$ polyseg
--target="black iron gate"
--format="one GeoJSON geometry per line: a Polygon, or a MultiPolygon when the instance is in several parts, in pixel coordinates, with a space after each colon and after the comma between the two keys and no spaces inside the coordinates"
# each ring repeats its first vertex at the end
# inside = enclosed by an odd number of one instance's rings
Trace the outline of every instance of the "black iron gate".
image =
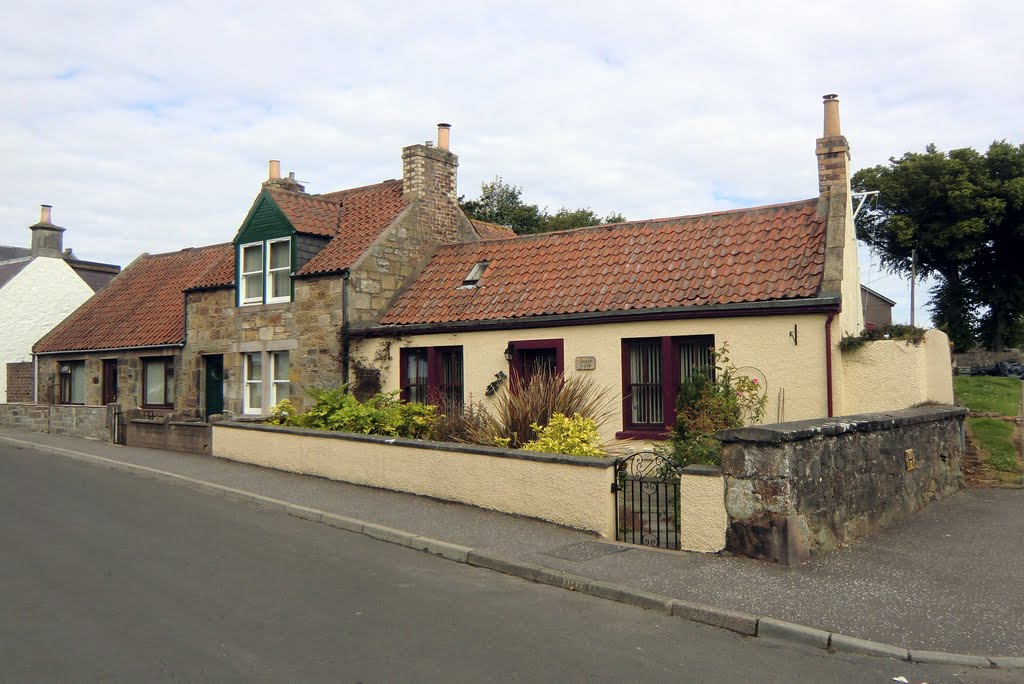
{"type": "Polygon", "coordinates": [[[680,512],[679,497],[680,493],[679,470],[671,461],[649,450],[616,460],[615,481],[612,487],[616,497],[616,518],[617,540],[641,545],[677,550],[681,547],[679,526],[680,512]]]}
{"type": "Polygon", "coordinates": [[[126,421],[125,416],[120,405],[113,405],[111,420],[111,440],[113,444],[126,445],[126,421]]]}

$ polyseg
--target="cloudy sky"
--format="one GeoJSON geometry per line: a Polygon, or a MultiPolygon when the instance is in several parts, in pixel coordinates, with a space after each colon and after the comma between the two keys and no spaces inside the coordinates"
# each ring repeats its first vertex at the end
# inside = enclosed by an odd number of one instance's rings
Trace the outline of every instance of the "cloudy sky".
{"type": "MultiPolygon", "coordinates": [[[[817,193],[814,139],[821,134],[821,94],[840,93],[843,130],[851,142],[854,170],[935,142],[942,149],[969,146],[983,150],[994,138],[1024,143],[1024,90],[1020,86],[1024,55],[1018,40],[1024,5],[1014,2],[614,2],[316,2],[55,2],[41,0],[8,10],[0,29],[0,244],[26,246],[41,203],[54,204],[54,221],[68,229],[64,241],[80,258],[126,264],[137,255],[231,240],[265,177],[267,159],[277,158],[315,193],[401,177],[400,147],[433,138],[437,121],[452,122],[452,149],[460,156],[460,192],[470,197],[497,175],[522,188],[525,200],[555,210],[562,206],[621,212],[631,219],[678,215],[813,197],[817,193]]],[[[909,318],[907,284],[872,267],[862,246],[862,281],[897,301],[896,320],[909,318]]]]}

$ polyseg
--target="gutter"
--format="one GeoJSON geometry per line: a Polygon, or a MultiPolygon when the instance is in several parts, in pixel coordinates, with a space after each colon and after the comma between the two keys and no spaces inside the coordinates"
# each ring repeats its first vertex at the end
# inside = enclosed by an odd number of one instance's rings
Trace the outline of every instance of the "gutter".
{"type": "Polygon", "coordinates": [[[93,353],[113,351],[128,351],[150,349],[173,348],[183,348],[186,344],[183,342],[177,343],[139,346],[84,349],[74,349],[43,352],[33,352],[34,356],[62,354],[78,354],[93,353]]]}
{"type": "Polygon", "coordinates": [[[35,352],[32,352],[33,376],[33,380],[32,399],[33,403],[38,403],[38,358],[35,352]]]}
{"type": "Polygon", "coordinates": [[[627,322],[767,315],[785,315],[823,313],[833,315],[840,310],[840,297],[817,297],[800,300],[774,300],[750,303],[671,307],[658,309],[614,311],[543,315],[515,318],[427,323],[380,325],[369,325],[357,327],[358,337],[387,336],[456,332],[472,332],[490,330],[508,330],[616,322],[627,322]]]}

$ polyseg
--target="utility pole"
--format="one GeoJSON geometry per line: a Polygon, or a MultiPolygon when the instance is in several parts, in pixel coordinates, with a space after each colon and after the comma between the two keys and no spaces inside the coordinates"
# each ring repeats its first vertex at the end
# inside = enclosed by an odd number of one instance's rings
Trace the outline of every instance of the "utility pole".
{"type": "Polygon", "coordinates": [[[915,324],[916,296],[916,249],[912,250],[912,251],[910,304],[910,324],[913,328],[915,324]]]}

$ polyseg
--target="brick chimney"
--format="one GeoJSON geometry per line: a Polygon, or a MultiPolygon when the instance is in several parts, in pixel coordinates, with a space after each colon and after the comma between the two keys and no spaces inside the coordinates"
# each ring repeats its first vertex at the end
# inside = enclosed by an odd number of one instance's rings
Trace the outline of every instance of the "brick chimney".
{"type": "Polygon", "coordinates": [[[41,209],[39,222],[29,227],[32,233],[31,250],[31,256],[62,258],[62,241],[65,228],[54,225],[51,221],[51,214],[52,206],[43,204],[41,209]]]}
{"type": "Polygon", "coordinates": [[[436,240],[446,243],[474,239],[475,235],[458,205],[457,184],[458,157],[449,150],[451,124],[441,123],[438,127],[438,137],[436,147],[429,142],[405,147],[402,151],[403,171],[403,201],[419,203],[418,210],[430,214],[422,218],[431,226],[436,240]]]}
{"type": "Polygon", "coordinates": [[[304,193],[306,188],[295,179],[295,172],[290,172],[287,178],[281,178],[280,164],[280,160],[270,160],[269,165],[268,180],[263,183],[264,187],[270,187],[283,190],[304,193]]]}

